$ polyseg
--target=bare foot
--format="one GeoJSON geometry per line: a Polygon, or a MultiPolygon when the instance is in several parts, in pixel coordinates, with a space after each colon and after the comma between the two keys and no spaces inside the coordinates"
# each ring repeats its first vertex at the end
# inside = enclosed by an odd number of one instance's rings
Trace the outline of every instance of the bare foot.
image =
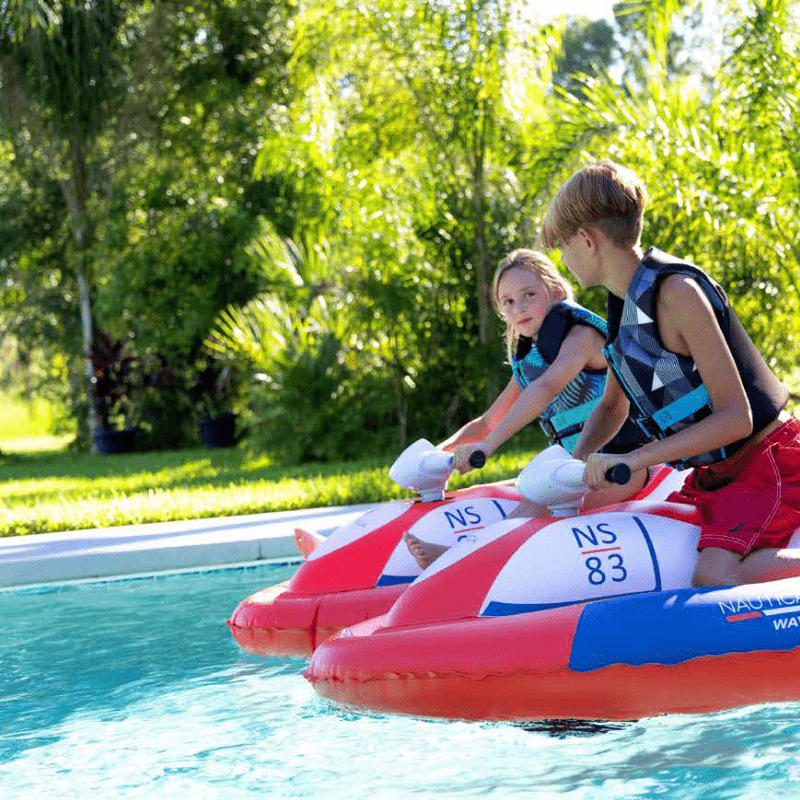
{"type": "Polygon", "coordinates": [[[320,543],[324,541],[324,538],[318,534],[295,527],[295,539],[296,545],[303,558],[307,559],[320,543]]]}
{"type": "Polygon", "coordinates": [[[423,541],[406,531],[402,537],[414,559],[423,570],[428,567],[445,552],[450,548],[446,546],[423,541]]]}

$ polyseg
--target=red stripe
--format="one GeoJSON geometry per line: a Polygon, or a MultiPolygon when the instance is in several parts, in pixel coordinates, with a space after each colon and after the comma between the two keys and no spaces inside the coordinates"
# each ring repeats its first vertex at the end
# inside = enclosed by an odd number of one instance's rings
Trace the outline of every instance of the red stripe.
{"type": "Polygon", "coordinates": [[[622,548],[618,546],[619,547],[614,547],[608,548],[598,549],[587,551],[582,551],[582,555],[594,553],[606,552],[619,550],[622,548]]]}
{"type": "Polygon", "coordinates": [[[760,612],[755,611],[736,615],[727,616],[725,617],[726,621],[731,622],[736,622],[756,618],[763,616],[760,612]]]}

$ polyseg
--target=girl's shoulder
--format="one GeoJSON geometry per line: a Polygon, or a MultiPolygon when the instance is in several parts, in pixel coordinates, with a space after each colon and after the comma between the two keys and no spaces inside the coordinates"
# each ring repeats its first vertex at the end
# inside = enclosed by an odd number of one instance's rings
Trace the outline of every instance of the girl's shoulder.
{"type": "MultiPolygon", "coordinates": [[[[606,320],[598,314],[573,301],[567,300],[563,300],[554,304],[548,317],[552,316],[559,320],[559,324],[571,327],[574,325],[585,325],[596,329],[605,337],[607,334],[607,327],[606,320]]],[[[545,324],[549,321],[546,317],[545,324]]]]}
{"type": "Polygon", "coordinates": [[[562,300],[554,305],[548,313],[539,332],[537,339],[537,347],[544,358],[549,364],[554,361],[562,344],[572,329],[576,326],[586,326],[598,331],[605,340],[607,333],[607,327],[604,319],[595,313],[572,301],[562,300]]]}

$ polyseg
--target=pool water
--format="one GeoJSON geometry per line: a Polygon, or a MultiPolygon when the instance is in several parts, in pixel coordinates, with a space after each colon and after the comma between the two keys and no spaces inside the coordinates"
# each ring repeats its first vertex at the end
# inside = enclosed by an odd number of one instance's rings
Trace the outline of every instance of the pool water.
{"type": "Polygon", "coordinates": [[[705,716],[670,716],[630,723],[521,725],[433,721],[402,717],[356,715],[333,708],[317,696],[301,676],[303,661],[252,656],[237,647],[224,622],[238,602],[251,592],[289,577],[295,565],[273,566],[0,593],[4,636],[0,646],[0,798],[15,798],[347,798],[597,798],[771,798],[800,796],[800,705],[768,705],[705,716]]]}

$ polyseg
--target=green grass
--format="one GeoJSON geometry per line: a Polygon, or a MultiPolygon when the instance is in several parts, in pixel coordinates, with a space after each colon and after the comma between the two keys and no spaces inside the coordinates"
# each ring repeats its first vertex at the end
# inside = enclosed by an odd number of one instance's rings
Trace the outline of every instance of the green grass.
{"type": "MultiPolygon", "coordinates": [[[[389,481],[388,468],[392,459],[284,468],[274,467],[266,457],[255,458],[238,449],[201,449],[182,451],[108,456],[66,453],[3,454],[0,458],[0,535],[7,536],[166,521],[373,502],[412,495],[389,481]]],[[[451,478],[449,489],[515,477],[532,456],[530,451],[496,455],[483,470],[451,478]]]]}
{"type": "Polygon", "coordinates": [[[55,416],[53,407],[44,398],[34,398],[26,400],[10,394],[0,393],[0,451],[5,452],[38,451],[60,449],[74,437],[72,435],[58,436],[51,435],[55,416]]]}

